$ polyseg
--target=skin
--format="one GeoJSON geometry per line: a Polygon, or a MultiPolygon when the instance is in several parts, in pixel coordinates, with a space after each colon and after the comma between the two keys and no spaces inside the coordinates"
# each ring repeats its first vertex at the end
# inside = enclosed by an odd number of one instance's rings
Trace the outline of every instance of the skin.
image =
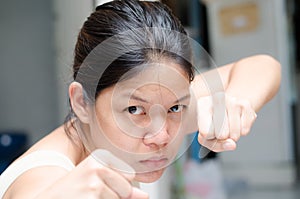
{"type": "MultiPolygon", "coordinates": [[[[183,133],[179,133],[181,129],[186,129],[184,117],[174,117],[174,115],[195,114],[186,110],[186,112],[170,113],[169,109],[178,103],[174,103],[186,89],[187,85],[183,81],[185,77],[181,67],[167,60],[167,65],[181,75],[181,79],[175,78],[169,86],[166,82],[161,82],[164,73],[168,74],[170,70],[160,72],[160,76],[155,76],[156,83],[159,81],[164,87],[154,83],[142,85],[134,89],[130,96],[124,100],[112,100],[116,94],[115,99],[119,99],[118,90],[130,89],[130,81],[105,90],[96,101],[95,107],[87,103],[83,97],[82,86],[75,81],[70,85],[69,93],[73,109],[83,125],[84,132],[88,132],[87,139],[91,141],[91,149],[103,146],[111,147],[113,153],[122,150],[129,154],[152,155],[162,151],[171,161],[174,155],[170,152],[177,150],[178,145],[181,141],[183,134],[192,132],[193,128],[187,130],[183,133]],[[143,107],[148,115],[138,114],[130,114],[122,109],[114,109],[108,103],[122,102],[120,107],[136,105],[143,107]],[[125,115],[136,127],[136,131],[132,131],[122,124],[118,118],[125,115]],[[99,132],[111,142],[101,142],[99,138],[99,132]],[[179,80],[183,80],[176,86],[172,86],[179,80]],[[136,100],[141,97],[144,101],[136,100]],[[158,116],[159,120],[152,120],[158,116]],[[137,136],[131,132],[138,132],[137,136]]],[[[251,116],[256,112],[277,93],[280,83],[280,64],[271,57],[264,55],[259,55],[240,60],[196,77],[191,85],[191,89],[194,94],[197,106],[192,110],[197,110],[199,135],[198,139],[199,143],[214,151],[221,151],[234,150],[240,137],[248,134],[255,119],[251,116]],[[214,93],[207,92],[205,78],[215,71],[219,74],[223,84],[223,88],[215,88],[214,93]],[[223,110],[226,120],[227,131],[220,128],[220,121],[214,121],[218,116],[218,110],[223,110]],[[221,107],[225,105],[225,112],[221,107]]],[[[35,168],[24,173],[13,183],[5,194],[4,199],[11,198],[60,198],[62,194],[64,198],[147,198],[147,194],[143,193],[130,184],[135,180],[150,182],[157,180],[163,173],[163,166],[146,171],[144,167],[140,167],[139,156],[130,156],[128,160],[122,156],[117,157],[131,165],[136,170],[144,171],[144,173],[128,173],[109,167],[104,166],[83,150],[82,145],[75,144],[81,140],[71,141],[64,131],[63,127],[59,127],[34,145],[21,157],[38,150],[52,150],[57,151],[69,157],[76,167],[73,171],[69,172],[59,167],[45,167],[35,168]],[[121,181],[122,185],[116,190],[113,185],[121,181]]],[[[131,79],[135,81],[150,78],[143,75],[143,78],[131,79]]],[[[77,133],[71,128],[71,134],[76,137],[77,133]]],[[[193,106],[193,97],[187,103],[193,106]]]]}

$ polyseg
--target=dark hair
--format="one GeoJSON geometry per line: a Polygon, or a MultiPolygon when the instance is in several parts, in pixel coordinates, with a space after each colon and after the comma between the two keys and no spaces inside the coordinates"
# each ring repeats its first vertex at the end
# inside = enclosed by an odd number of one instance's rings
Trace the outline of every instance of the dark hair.
{"type": "MultiPolygon", "coordinates": [[[[167,6],[160,2],[152,2],[133,0],[115,0],[97,7],[95,12],[92,13],[85,22],[79,33],[75,49],[75,54],[73,68],[73,76],[74,80],[82,84],[88,98],[94,101],[102,90],[116,84],[125,73],[146,63],[159,61],[159,59],[167,59],[179,64],[186,73],[190,81],[194,78],[194,73],[191,61],[191,51],[188,39],[179,35],[187,35],[179,20],[175,17],[167,6]],[[109,45],[110,50],[106,51],[94,51],[98,45],[103,43],[117,35],[119,36],[111,41],[115,45],[109,45]],[[120,53],[116,58],[110,62],[105,61],[109,53],[117,53],[118,49],[120,53]],[[122,53],[119,47],[128,48],[128,43],[132,46],[141,46],[144,48],[134,48],[122,53]],[[93,59],[86,63],[87,57],[93,53],[93,59]],[[103,70],[99,78],[99,70],[103,70]],[[130,30],[130,34],[126,33],[130,30]]],[[[65,124],[72,119],[73,112],[71,107],[71,113],[66,119],[65,124]]]]}

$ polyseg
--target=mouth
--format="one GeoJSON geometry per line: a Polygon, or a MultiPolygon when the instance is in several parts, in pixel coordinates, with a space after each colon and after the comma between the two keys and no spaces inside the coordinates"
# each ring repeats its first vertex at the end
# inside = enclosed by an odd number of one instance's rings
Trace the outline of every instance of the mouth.
{"type": "Polygon", "coordinates": [[[144,160],[142,160],[138,162],[145,166],[149,168],[162,168],[166,167],[168,162],[168,158],[164,157],[152,157],[144,160]]]}

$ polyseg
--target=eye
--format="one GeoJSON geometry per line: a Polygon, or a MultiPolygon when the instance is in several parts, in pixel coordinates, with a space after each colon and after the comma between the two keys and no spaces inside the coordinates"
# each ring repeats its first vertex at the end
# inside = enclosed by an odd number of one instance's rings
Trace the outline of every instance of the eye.
{"type": "Polygon", "coordinates": [[[172,106],[169,110],[169,112],[178,113],[178,112],[182,112],[185,106],[183,105],[174,105],[176,106],[172,106]]]}
{"type": "Polygon", "coordinates": [[[139,106],[131,106],[127,108],[127,110],[130,114],[137,115],[144,115],[145,113],[144,108],[139,106]]]}

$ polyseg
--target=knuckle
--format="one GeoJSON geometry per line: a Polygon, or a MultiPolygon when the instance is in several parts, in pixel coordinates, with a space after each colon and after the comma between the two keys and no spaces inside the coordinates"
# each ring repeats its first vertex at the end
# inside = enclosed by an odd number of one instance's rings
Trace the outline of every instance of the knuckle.
{"type": "Polygon", "coordinates": [[[238,134],[234,134],[231,136],[231,140],[232,139],[236,142],[240,139],[240,135],[238,134]]]}
{"type": "Polygon", "coordinates": [[[105,188],[105,184],[99,179],[95,177],[94,178],[90,178],[88,181],[87,186],[88,191],[91,192],[99,192],[99,193],[103,192],[105,188]]]}
{"type": "Polygon", "coordinates": [[[216,138],[220,140],[227,138],[228,137],[221,133],[219,134],[218,135],[217,133],[216,138]]]}
{"type": "Polygon", "coordinates": [[[226,139],[229,135],[229,129],[225,128],[222,128],[219,132],[218,134],[217,132],[215,136],[216,138],[221,140],[222,139],[226,139]]]}
{"type": "Polygon", "coordinates": [[[215,137],[218,139],[222,139],[223,137],[222,133],[216,133],[215,137]]]}
{"type": "Polygon", "coordinates": [[[208,134],[208,132],[203,131],[199,131],[198,138],[199,140],[200,137],[203,138],[207,136],[208,134]]]}
{"type": "Polygon", "coordinates": [[[103,167],[98,166],[100,165],[97,166],[93,165],[89,165],[88,169],[87,167],[87,171],[88,171],[90,175],[97,175],[97,173],[99,173],[102,169],[103,171],[103,167]]]}
{"type": "Polygon", "coordinates": [[[251,109],[251,104],[249,100],[241,99],[239,99],[237,103],[239,104],[239,106],[245,109],[251,109]]]}
{"type": "Polygon", "coordinates": [[[243,136],[245,136],[249,134],[250,130],[251,129],[245,128],[244,128],[241,134],[243,136]]]}
{"type": "Polygon", "coordinates": [[[199,132],[198,138],[197,138],[199,143],[203,145],[204,139],[205,138],[201,136],[199,132]]]}
{"type": "Polygon", "coordinates": [[[101,167],[95,168],[95,170],[99,176],[104,176],[104,175],[108,177],[109,178],[113,177],[112,176],[112,173],[111,172],[113,171],[108,168],[103,166],[104,167],[101,167]]]}

